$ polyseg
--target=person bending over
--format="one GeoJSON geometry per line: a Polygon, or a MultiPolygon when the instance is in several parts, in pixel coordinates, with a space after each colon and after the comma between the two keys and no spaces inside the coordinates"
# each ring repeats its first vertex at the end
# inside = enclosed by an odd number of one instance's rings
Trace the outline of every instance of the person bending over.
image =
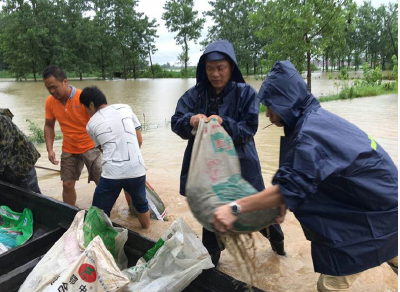
{"type": "MultiPolygon", "coordinates": [[[[317,284],[318,291],[347,291],[362,271],[375,267],[387,262],[397,270],[398,241],[398,170],[389,156],[379,144],[370,136],[351,123],[323,109],[318,101],[307,89],[307,85],[291,63],[287,61],[280,61],[275,64],[261,87],[258,98],[267,108],[267,116],[274,125],[284,128],[285,137],[281,141],[280,166],[272,181],[272,186],[254,195],[236,201],[242,212],[248,212],[286,205],[299,221],[306,237],[311,243],[311,251],[315,271],[321,274],[317,284]]],[[[214,215],[213,223],[216,229],[223,232],[232,228],[232,223],[238,218],[231,211],[231,206],[227,204],[219,208],[214,215]]],[[[284,211],[279,220],[283,219],[284,211]]]]}
{"type": "Polygon", "coordinates": [[[138,212],[138,218],[140,223],[143,228],[148,228],[150,225],[150,213],[147,199],[146,198],[146,171],[145,164],[140,149],[139,140],[141,144],[141,124],[129,105],[123,104],[108,105],[106,98],[102,91],[95,86],[84,88],[80,96],[80,101],[84,106],[89,116],[91,116],[86,128],[89,135],[92,139],[97,147],[101,147],[103,154],[103,166],[101,176],[93,197],[93,201],[92,205],[102,209],[109,217],[112,208],[122,189],[129,193],[133,204],[138,212]]]}

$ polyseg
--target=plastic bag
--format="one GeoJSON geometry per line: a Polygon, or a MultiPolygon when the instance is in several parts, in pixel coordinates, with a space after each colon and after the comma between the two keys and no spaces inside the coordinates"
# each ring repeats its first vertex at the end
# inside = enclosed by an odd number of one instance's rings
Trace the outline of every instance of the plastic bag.
{"type": "Polygon", "coordinates": [[[87,247],[94,237],[98,235],[101,237],[104,243],[107,248],[111,253],[116,261],[121,270],[127,268],[127,264],[128,260],[124,251],[124,246],[128,238],[128,233],[127,229],[118,227],[113,227],[112,222],[106,214],[100,209],[96,207],[91,206],[88,211],[85,220],[83,228],[84,240],[84,246],[87,247]]]}
{"type": "MultiPolygon", "coordinates": [[[[148,201],[150,212],[150,218],[163,221],[163,220],[167,213],[167,210],[164,204],[161,199],[149,183],[146,180],[146,198],[148,201]]],[[[137,212],[130,199],[129,197],[129,206],[130,210],[133,215],[137,215],[137,212]]]]}
{"type": "Polygon", "coordinates": [[[5,206],[0,206],[0,215],[1,219],[0,222],[2,222],[0,226],[0,254],[23,244],[32,236],[33,232],[33,219],[32,210],[25,208],[22,213],[12,211],[9,207],[5,206]]]}
{"type": "MultiPolygon", "coordinates": [[[[211,223],[215,210],[220,206],[243,197],[252,195],[258,192],[252,185],[242,178],[240,164],[233,142],[231,138],[220,124],[214,119],[207,123],[201,118],[197,131],[192,152],[190,165],[186,187],[186,197],[191,210],[197,220],[207,229],[214,232],[216,231],[211,223]]],[[[270,209],[266,210],[241,214],[238,219],[234,224],[232,231],[234,232],[245,233],[260,230],[271,224],[275,223],[275,219],[278,215],[278,209],[270,209]]]]}
{"type": "Polygon", "coordinates": [[[185,288],[201,273],[203,269],[208,269],[213,267],[210,256],[198,237],[185,222],[182,218],[178,218],[157,242],[155,246],[151,249],[139,260],[137,265],[122,272],[130,279],[130,283],[124,288],[123,292],[129,292],[150,291],[154,292],[161,291],[167,291],[176,292],[181,291],[185,288]]]}

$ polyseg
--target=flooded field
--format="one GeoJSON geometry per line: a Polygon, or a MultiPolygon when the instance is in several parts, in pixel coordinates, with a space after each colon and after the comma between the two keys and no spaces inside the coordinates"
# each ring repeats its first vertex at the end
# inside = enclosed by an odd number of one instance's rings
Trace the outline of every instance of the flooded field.
{"type": "MultiPolygon", "coordinates": [[[[139,80],[97,81],[98,80],[73,81],[69,83],[79,88],[95,84],[104,91],[110,103],[128,103],[148,130],[143,131],[142,153],[147,167],[147,179],[167,206],[168,216],[165,222],[152,220],[151,229],[143,231],[136,218],[132,217],[121,194],[111,214],[111,220],[156,241],[176,218],[182,217],[197,234],[201,237],[201,226],[192,215],[187,205],[185,198],[179,195],[179,178],[182,159],[186,143],[170,130],[170,120],[180,96],[195,83],[195,79],[153,79],[139,80]]],[[[268,240],[255,233],[258,278],[260,279],[256,286],[270,292],[281,292],[285,291],[302,292],[316,291],[316,282],[319,275],[314,272],[310,252],[310,243],[305,239],[301,227],[290,211],[281,227],[285,234],[286,257],[277,256],[271,249],[268,240]]],[[[321,104],[324,108],[350,121],[372,136],[386,150],[397,165],[398,157],[398,94],[393,94],[376,97],[369,97],[350,100],[336,101],[321,104]]],[[[27,118],[41,127],[44,125],[44,101],[48,94],[42,82],[0,82],[0,100],[2,108],[9,108],[15,116],[13,120],[25,133],[29,134],[27,118]]],[[[279,144],[282,129],[271,127],[261,130],[270,123],[265,116],[260,116],[259,130],[255,138],[265,183],[268,187],[278,166],[279,144]]],[[[356,281],[350,291],[358,292],[397,291],[398,279],[387,264],[364,272],[356,281]]],[[[58,167],[48,162],[46,149],[43,143],[36,146],[42,155],[37,164],[39,183],[43,194],[61,200],[62,196],[62,186],[59,176],[58,167]]],[[[87,184],[87,172],[85,171],[76,185],[78,197],[76,205],[84,210],[90,207],[95,186],[94,183],[87,184]]],[[[317,96],[336,93],[335,80],[329,80],[326,74],[313,74],[313,93],[317,96]]],[[[227,252],[223,252],[218,269],[234,277],[244,280],[237,271],[233,259],[227,252]]],[[[261,80],[246,79],[257,91],[260,87],[261,80]]],[[[61,155],[61,141],[55,141],[55,151],[57,156],[61,155]]]]}

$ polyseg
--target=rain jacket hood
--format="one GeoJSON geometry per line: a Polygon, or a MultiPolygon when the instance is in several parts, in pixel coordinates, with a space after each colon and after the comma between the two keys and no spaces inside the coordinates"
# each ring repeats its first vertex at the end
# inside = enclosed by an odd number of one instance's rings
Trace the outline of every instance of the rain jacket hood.
{"type": "Polygon", "coordinates": [[[197,85],[203,81],[207,80],[207,77],[205,67],[205,56],[212,52],[217,52],[222,53],[228,56],[235,65],[232,75],[230,80],[239,83],[245,83],[244,79],[238,65],[235,54],[234,49],[231,43],[226,40],[219,40],[214,42],[207,46],[207,47],[200,58],[197,66],[196,77],[197,85]]]}
{"type": "Polygon", "coordinates": [[[397,256],[398,252],[398,171],[390,157],[372,137],[353,124],[334,114],[323,109],[316,98],[308,92],[306,84],[289,61],[276,62],[261,88],[257,99],[279,115],[284,122],[285,134],[281,141],[279,168],[272,181],[272,185],[278,185],[287,206],[294,214],[302,226],[305,236],[310,242],[315,271],[327,275],[342,276],[358,273],[381,264],[397,256]]]}
{"type": "Polygon", "coordinates": [[[275,64],[267,76],[266,80],[263,82],[259,92],[258,97],[261,103],[268,107],[280,116],[284,125],[293,128],[304,113],[307,110],[314,106],[319,106],[319,103],[312,94],[308,92],[307,85],[295,68],[289,61],[280,61],[275,63],[275,64]]]}

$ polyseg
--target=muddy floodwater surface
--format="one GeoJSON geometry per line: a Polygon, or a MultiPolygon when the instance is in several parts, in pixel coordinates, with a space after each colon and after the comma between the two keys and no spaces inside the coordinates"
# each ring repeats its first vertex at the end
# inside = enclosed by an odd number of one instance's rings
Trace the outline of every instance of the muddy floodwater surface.
{"type": "MultiPolygon", "coordinates": [[[[91,85],[97,85],[106,95],[109,103],[125,103],[130,105],[144,126],[142,152],[147,168],[147,179],[168,208],[167,222],[151,220],[151,227],[147,230],[141,229],[137,219],[132,217],[122,194],[111,212],[111,220],[154,240],[158,239],[176,218],[182,217],[201,238],[201,226],[191,214],[185,198],[179,195],[179,179],[182,160],[186,142],[171,131],[170,122],[178,100],[185,91],[195,84],[195,79],[144,79],[142,80],[125,80],[103,81],[91,80],[77,81],[71,80],[70,84],[80,88],[91,85]]],[[[285,291],[302,292],[316,291],[316,282],[319,276],[313,269],[309,242],[305,239],[302,229],[292,213],[289,211],[282,226],[285,236],[286,257],[278,256],[272,251],[268,241],[258,233],[254,234],[256,250],[257,287],[270,292],[281,292],[285,291]]],[[[374,138],[386,150],[397,166],[398,156],[398,94],[392,94],[375,97],[371,97],[322,103],[322,107],[352,122],[374,138]]],[[[42,82],[0,82],[0,108],[10,108],[14,115],[13,121],[27,134],[29,134],[27,118],[42,128],[44,124],[44,103],[48,94],[42,82]]],[[[262,129],[270,123],[262,113],[259,123],[259,129],[255,137],[256,144],[260,159],[265,185],[269,186],[278,165],[280,135],[284,135],[282,129],[273,126],[262,129]]],[[[357,279],[350,291],[358,292],[398,291],[398,279],[387,264],[366,271],[357,279]]],[[[53,165],[48,161],[46,148],[44,144],[35,145],[42,155],[36,166],[50,168],[54,170],[37,168],[40,188],[45,195],[62,201],[62,185],[58,172],[59,166],[53,165]]],[[[77,207],[84,209],[89,209],[96,184],[87,182],[87,173],[85,169],[80,180],[76,183],[77,195],[77,207]]],[[[317,96],[332,94],[337,92],[337,81],[328,79],[328,74],[314,73],[312,81],[312,92],[317,96]]],[[[228,252],[223,251],[218,269],[240,280],[246,280],[236,269],[234,260],[228,252]]],[[[246,77],[246,81],[258,91],[262,81],[246,77]]],[[[61,141],[56,141],[54,146],[57,158],[61,155],[61,141]]]]}

